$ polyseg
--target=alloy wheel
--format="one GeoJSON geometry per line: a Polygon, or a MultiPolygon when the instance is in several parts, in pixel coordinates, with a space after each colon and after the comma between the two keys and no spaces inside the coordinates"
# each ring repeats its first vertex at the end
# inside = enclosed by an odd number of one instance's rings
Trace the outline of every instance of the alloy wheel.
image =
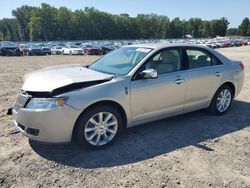
{"type": "Polygon", "coordinates": [[[118,122],[116,118],[112,113],[108,112],[99,112],[91,117],[87,122],[87,123],[84,129],[84,135],[87,141],[92,145],[97,146],[101,146],[106,144],[110,142],[115,136],[117,132],[118,128],[118,122]]]}
{"type": "Polygon", "coordinates": [[[216,101],[216,106],[219,112],[221,112],[221,113],[226,111],[229,107],[231,103],[232,95],[231,97],[231,92],[227,89],[223,89],[219,94],[216,101]]]}

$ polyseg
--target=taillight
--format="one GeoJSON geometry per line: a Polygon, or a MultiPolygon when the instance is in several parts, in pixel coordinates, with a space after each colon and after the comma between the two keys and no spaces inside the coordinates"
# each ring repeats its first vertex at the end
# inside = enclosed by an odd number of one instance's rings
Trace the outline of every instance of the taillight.
{"type": "Polygon", "coordinates": [[[241,70],[244,70],[244,66],[243,63],[238,64],[240,65],[241,70]]]}

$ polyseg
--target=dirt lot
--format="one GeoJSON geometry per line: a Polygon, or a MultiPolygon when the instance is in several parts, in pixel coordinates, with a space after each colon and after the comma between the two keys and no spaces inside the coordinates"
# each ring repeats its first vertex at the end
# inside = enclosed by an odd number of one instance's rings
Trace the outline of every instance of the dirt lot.
{"type": "Polygon", "coordinates": [[[63,145],[42,145],[29,140],[15,130],[10,116],[6,116],[7,110],[13,103],[20,90],[23,74],[43,67],[69,63],[90,63],[98,57],[74,56],[17,57],[0,57],[0,179],[0,187],[102,187],[220,187],[250,187],[250,46],[244,47],[225,49],[218,50],[231,58],[244,61],[246,75],[244,89],[234,102],[231,109],[226,115],[218,117],[210,115],[205,111],[199,111],[176,117],[167,119],[128,129],[114,145],[101,151],[89,151],[80,149],[77,144],[63,145]]]}

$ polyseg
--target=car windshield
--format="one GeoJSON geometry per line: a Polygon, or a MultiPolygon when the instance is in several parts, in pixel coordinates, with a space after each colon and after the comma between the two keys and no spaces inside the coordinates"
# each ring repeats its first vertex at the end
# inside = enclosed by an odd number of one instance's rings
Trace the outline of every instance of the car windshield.
{"type": "Polygon", "coordinates": [[[143,59],[152,49],[147,48],[133,47],[123,47],[106,55],[100,59],[98,60],[93,64],[89,66],[89,68],[98,71],[110,74],[121,75],[125,75],[143,59]]]}

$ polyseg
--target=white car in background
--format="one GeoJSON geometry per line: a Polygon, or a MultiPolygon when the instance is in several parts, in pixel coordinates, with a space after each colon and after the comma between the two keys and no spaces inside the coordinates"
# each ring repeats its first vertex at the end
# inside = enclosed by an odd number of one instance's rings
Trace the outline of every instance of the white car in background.
{"type": "Polygon", "coordinates": [[[74,45],[68,45],[62,48],[62,54],[64,55],[68,54],[69,55],[83,55],[84,53],[83,49],[78,46],[74,45]]]}
{"type": "Polygon", "coordinates": [[[51,52],[53,55],[57,55],[60,54],[58,55],[62,54],[62,51],[63,47],[61,46],[54,46],[51,48],[51,52]]]}

